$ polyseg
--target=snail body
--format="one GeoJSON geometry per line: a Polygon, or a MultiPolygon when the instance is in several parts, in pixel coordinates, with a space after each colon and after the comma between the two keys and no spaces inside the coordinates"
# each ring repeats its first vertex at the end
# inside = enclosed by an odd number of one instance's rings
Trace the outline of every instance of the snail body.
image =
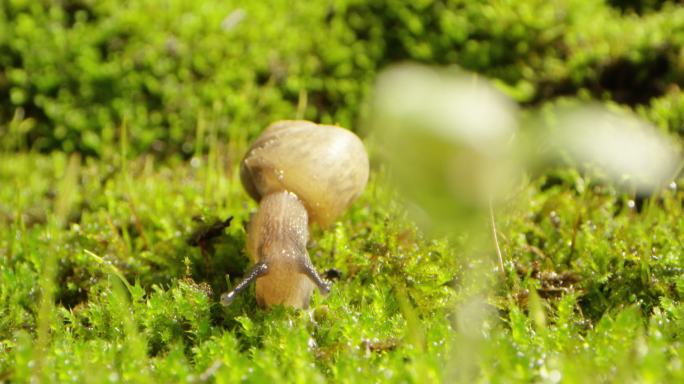
{"type": "Polygon", "coordinates": [[[247,229],[247,250],[254,266],[243,280],[231,291],[221,296],[222,303],[227,306],[239,292],[255,280],[257,303],[264,308],[280,304],[301,308],[307,308],[314,288],[318,287],[322,294],[327,294],[329,288],[313,267],[306,248],[309,237],[309,225],[315,223],[325,228],[337,219],[363,191],[367,182],[369,169],[366,151],[360,139],[350,131],[334,126],[319,125],[306,121],[280,121],[269,126],[248,150],[241,164],[241,180],[248,194],[260,204],[247,229]]]}

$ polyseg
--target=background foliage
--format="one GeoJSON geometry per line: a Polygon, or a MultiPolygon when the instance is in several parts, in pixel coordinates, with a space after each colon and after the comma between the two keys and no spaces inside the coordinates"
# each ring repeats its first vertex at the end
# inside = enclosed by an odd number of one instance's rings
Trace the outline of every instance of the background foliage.
{"type": "Polygon", "coordinates": [[[355,127],[376,72],[390,63],[407,60],[438,64],[456,64],[498,80],[501,86],[518,101],[533,106],[567,94],[598,98],[641,107],[645,116],[673,130],[680,130],[681,110],[680,88],[684,64],[684,9],[668,2],[542,0],[474,2],[468,1],[334,0],[292,4],[285,1],[121,1],[66,0],[61,2],[9,0],[0,5],[0,126],[5,145],[27,149],[76,151],[100,157],[117,139],[120,125],[129,126],[133,151],[192,154],[199,120],[215,125],[223,137],[253,136],[270,121],[287,115],[355,127]]]}
{"type": "Polygon", "coordinates": [[[257,310],[252,292],[244,292],[229,309],[217,305],[218,294],[227,290],[246,269],[243,226],[255,206],[241,189],[236,166],[248,142],[273,120],[298,117],[346,126],[361,132],[366,100],[377,72],[391,63],[408,60],[445,65],[454,64],[485,75],[529,111],[568,99],[597,99],[633,110],[679,140],[684,130],[684,8],[678,2],[645,1],[526,0],[504,1],[430,0],[226,1],[4,0],[0,8],[0,380],[61,382],[282,382],[454,382],[572,382],[603,381],[674,382],[683,381],[684,195],[681,178],[649,199],[616,190],[570,169],[560,168],[521,187],[497,216],[508,276],[491,292],[485,292],[489,319],[475,337],[453,308],[477,292],[465,282],[489,258],[471,258],[466,239],[436,240],[423,237],[384,185],[384,167],[375,164],[368,190],[341,221],[326,231],[315,230],[310,250],[318,270],[337,269],[341,274],[328,298],[315,297],[311,311],[257,310]],[[230,216],[235,220],[220,236],[198,247],[189,241],[199,227],[230,216]]]}

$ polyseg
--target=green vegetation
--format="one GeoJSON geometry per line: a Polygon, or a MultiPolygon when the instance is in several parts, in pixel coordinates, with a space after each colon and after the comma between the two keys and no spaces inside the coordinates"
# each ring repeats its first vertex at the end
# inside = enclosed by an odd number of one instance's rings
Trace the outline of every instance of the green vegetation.
{"type": "MultiPolygon", "coordinates": [[[[2,143],[12,148],[75,151],[104,157],[118,141],[118,127],[125,122],[130,129],[132,150],[136,153],[182,154],[188,158],[193,152],[200,120],[216,126],[221,136],[239,139],[254,137],[268,122],[283,116],[298,116],[317,121],[354,127],[377,71],[392,62],[408,60],[440,64],[455,64],[498,80],[501,86],[519,102],[535,105],[559,96],[576,95],[636,105],[662,104],[680,99],[677,84],[684,82],[684,7],[656,1],[615,1],[610,4],[583,0],[530,0],[477,2],[467,1],[337,0],[324,2],[254,1],[203,1],[159,0],[122,2],[115,0],[68,0],[63,2],[10,0],[0,4],[0,134],[11,137],[2,143]]],[[[669,121],[681,115],[681,106],[672,111],[659,110],[656,121],[669,121]]]]}
{"type": "MultiPolygon", "coordinates": [[[[632,109],[680,141],[684,122],[684,104],[680,89],[684,75],[684,7],[662,1],[459,1],[339,0],[316,2],[66,0],[61,2],[9,0],[0,5],[0,381],[27,382],[33,377],[46,382],[369,382],[483,381],[488,382],[675,382],[684,381],[684,192],[681,178],[649,199],[622,192],[562,166],[519,187],[496,217],[506,268],[505,280],[493,273],[485,283],[471,284],[474,271],[497,268],[494,251],[475,258],[465,235],[449,239],[429,239],[409,220],[386,182],[383,165],[375,164],[367,191],[340,222],[327,230],[315,230],[309,251],[318,270],[338,269],[341,274],[328,297],[315,296],[311,311],[257,309],[253,291],[240,295],[228,309],[216,300],[246,271],[244,224],[254,206],[240,186],[237,165],[250,139],[273,120],[299,117],[359,128],[375,74],[389,63],[408,59],[427,63],[454,64],[485,74],[529,111],[562,98],[597,99],[632,109]],[[231,216],[234,221],[218,237],[193,245],[191,240],[200,227],[231,216]],[[471,297],[482,297],[489,316],[473,335],[466,308],[471,297]]],[[[490,234],[485,222],[474,233],[490,234]]]]}

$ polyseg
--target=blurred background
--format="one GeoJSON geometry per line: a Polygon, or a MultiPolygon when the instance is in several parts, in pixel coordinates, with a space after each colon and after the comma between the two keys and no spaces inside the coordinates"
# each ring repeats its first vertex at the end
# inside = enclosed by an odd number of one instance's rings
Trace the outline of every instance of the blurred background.
{"type": "Polygon", "coordinates": [[[675,2],[653,0],[595,1],[574,0],[491,2],[452,1],[340,0],[289,3],[285,1],[115,1],[73,0],[51,1],[5,0],[0,7],[0,142],[4,149],[79,152],[89,156],[105,156],[117,141],[122,123],[130,130],[131,151],[188,157],[194,152],[200,127],[215,126],[220,137],[254,137],[268,122],[285,117],[296,117],[336,124],[357,129],[377,73],[391,63],[407,61],[439,65],[456,65],[490,78],[500,90],[527,109],[541,108],[562,98],[595,99],[626,106],[665,131],[681,134],[684,123],[684,103],[679,85],[684,81],[684,10],[675,2]]]}

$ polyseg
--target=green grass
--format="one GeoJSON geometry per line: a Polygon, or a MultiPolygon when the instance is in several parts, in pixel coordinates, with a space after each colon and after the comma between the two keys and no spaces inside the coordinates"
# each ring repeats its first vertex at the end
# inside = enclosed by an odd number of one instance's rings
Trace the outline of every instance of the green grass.
{"type": "MultiPolygon", "coordinates": [[[[555,382],[617,381],[672,382],[684,379],[681,338],[684,320],[682,264],[684,256],[684,191],[670,188],[631,209],[631,197],[562,168],[522,186],[496,214],[507,271],[505,282],[497,274],[476,275],[482,270],[495,271],[496,263],[493,251],[474,257],[466,238],[428,240],[408,219],[384,180],[384,170],[374,168],[367,191],[342,220],[325,231],[315,229],[309,253],[320,272],[336,267],[342,274],[327,298],[316,295],[310,311],[279,308],[268,312],[257,308],[252,290],[242,293],[228,309],[218,305],[218,297],[247,269],[244,224],[254,206],[238,183],[237,162],[245,143],[223,146],[210,139],[209,155],[188,162],[144,157],[125,161],[121,155],[105,160],[82,159],[76,155],[0,154],[0,379],[23,383],[37,377],[45,382],[267,382],[426,382],[430,381],[555,382]],[[188,245],[188,240],[201,225],[233,215],[232,225],[202,248],[188,245]]],[[[488,227],[473,228],[474,234],[488,234],[488,227]]]]}

